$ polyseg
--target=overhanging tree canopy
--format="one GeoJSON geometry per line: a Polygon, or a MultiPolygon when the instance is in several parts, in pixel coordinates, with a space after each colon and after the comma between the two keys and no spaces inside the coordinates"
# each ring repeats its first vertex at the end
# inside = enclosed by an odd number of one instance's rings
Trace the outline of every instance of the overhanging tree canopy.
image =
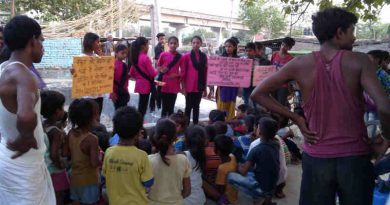
{"type": "MultiPolygon", "coordinates": [[[[80,18],[95,11],[95,10],[100,9],[109,4],[109,0],[15,0],[15,7],[16,13],[24,13],[33,10],[39,12],[42,16],[42,20],[47,21],[72,20],[80,18]]],[[[11,0],[4,0],[0,2],[0,8],[7,11],[11,10],[11,0]]]]}
{"type": "MultiPolygon", "coordinates": [[[[384,5],[390,4],[390,0],[342,0],[342,4],[341,6],[359,16],[363,21],[372,20],[376,20],[380,12],[384,5]]],[[[334,6],[335,6],[334,0],[279,0],[287,5],[284,9],[285,13],[289,14],[293,12],[298,12],[302,6],[307,6],[311,4],[319,6],[320,10],[334,6]]],[[[241,0],[241,2],[247,5],[252,5],[259,0],[241,0]]]]}

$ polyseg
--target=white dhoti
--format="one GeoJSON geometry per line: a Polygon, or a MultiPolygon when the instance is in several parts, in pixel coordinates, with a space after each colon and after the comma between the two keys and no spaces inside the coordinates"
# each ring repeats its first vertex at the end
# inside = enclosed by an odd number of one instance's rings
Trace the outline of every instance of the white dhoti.
{"type": "Polygon", "coordinates": [[[55,194],[52,183],[51,178],[43,159],[38,159],[35,161],[27,163],[18,161],[17,159],[13,160],[3,152],[1,150],[4,150],[4,145],[0,144],[0,199],[0,205],[55,205],[56,203],[55,194]]]}

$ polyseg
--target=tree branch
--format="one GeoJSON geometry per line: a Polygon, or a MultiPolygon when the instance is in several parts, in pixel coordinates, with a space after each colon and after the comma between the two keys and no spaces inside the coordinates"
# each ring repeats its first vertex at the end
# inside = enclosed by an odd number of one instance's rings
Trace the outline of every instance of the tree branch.
{"type": "Polygon", "coordinates": [[[300,14],[295,22],[290,24],[291,27],[295,25],[300,19],[303,15],[304,14],[305,14],[308,8],[311,3],[312,2],[308,2],[305,8],[300,14]]]}

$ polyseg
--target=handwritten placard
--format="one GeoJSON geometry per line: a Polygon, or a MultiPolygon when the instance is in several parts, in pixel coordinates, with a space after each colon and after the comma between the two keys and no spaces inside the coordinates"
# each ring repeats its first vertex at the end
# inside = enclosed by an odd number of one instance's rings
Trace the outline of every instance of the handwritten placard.
{"type": "Polygon", "coordinates": [[[107,93],[111,93],[113,88],[114,68],[114,57],[102,57],[84,56],[82,57],[73,57],[73,66],[74,72],[72,78],[73,78],[72,87],[72,97],[76,98],[84,96],[96,96],[107,93]]]}
{"type": "Polygon", "coordinates": [[[276,72],[276,67],[273,65],[269,65],[271,66],[255,66],[253,76],[253,81],[252,86],[256,86],[262,82],[263,80],[271,75],[276,72]]]}
{"type": "Polygon", "coordinates": [[[225,57],[215,56],[211,56],[208,60],[208,69],[207,84],[210,85],[222,86],[231,87],[250,87],[251,74],[252,60],[250,59],[231,58],[225,57]]]}

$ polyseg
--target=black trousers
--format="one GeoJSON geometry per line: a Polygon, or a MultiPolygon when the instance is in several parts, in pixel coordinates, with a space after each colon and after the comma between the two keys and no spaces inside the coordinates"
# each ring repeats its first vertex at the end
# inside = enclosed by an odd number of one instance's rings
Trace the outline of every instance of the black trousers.
{"type": "Polygon", "coordinates": [[[323,158],[313,157],[303,152],[302,163],[302,170],[303,168],[300,197],[300,205],[335,205],[336,194],[339,198],[339,205],[367,205],[372,204],[373,197],[373,193],[375,182],[373,165],[370,160],[371,159],[370,155],[353,156],[349,157],[327,158],[323,158]]]}
{"type": "Polygon", "coordinates": [[[162,100],[161,99],[161,92],[156,92],[155,95],[151,95],[150,98],[150,102],[149,106],[151,111],[155,111],[156,106],[157,104],[157,109],[161,109],[162,100]]]}
{"type": "Polygon", "coordinates": [[[127,106],[128,102],[121,101],[117,101],[113,103],[114,105],[115,110],[116,110],[122,107],[127,106]]]}
{"type": "Polygon", "coordinates": [[[165,93],[161,93],[162,110],[161,114],[161,118],[168,117],[172,114],[173,114],[174,110],[175,102],[176,102],[177,94],[165,93]]]}
{"type": "Polygon", "coordinates": [[[145,116],[147,109],[148,105],[149,97],[150,94],[139,94],[139,96],[138,111],[144,116],[145,116]]]}
{"type": "Polygon", "coordinates": [[[190,120],[191,118],[191,112],[192,110],[193,118],[193,124],[198,124],[199,120],[199,108],[202,97],[203,92],[193,92],[191,93],[187,93],[186,98],[185,116],[190,120]]]}

